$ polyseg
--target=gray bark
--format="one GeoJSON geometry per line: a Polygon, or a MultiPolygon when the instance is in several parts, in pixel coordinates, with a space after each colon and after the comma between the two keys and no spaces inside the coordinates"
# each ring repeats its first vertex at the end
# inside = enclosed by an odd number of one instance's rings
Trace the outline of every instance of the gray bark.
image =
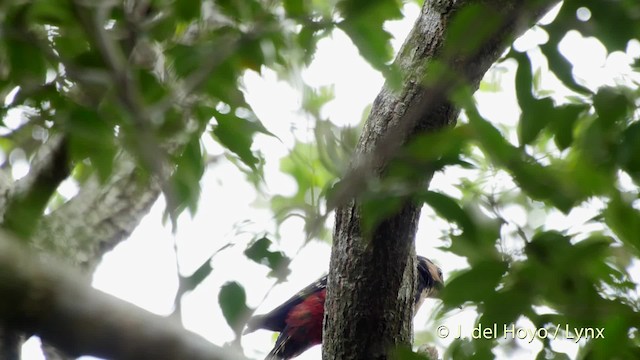
{"type": "Polygon", "coordinates": [[[37,249],[55,254],[86,271],[92,272],[103,255],[129,236],[157,199],[161,191],[158,181],[142,178],[136,161],[126,153],[122,153],[117,159],[112,176],[102,185],[96,176],[91,178],[81,187],[78,194],[62,206],[41,219],[40,224],[32,238],[32,243],[37,249]]]}
{"type": "MultiPolygon", "coordinates": [[[[360,202],[353,199],[369,180],[379,178],[383,175],[390,160],[400,147],[419,134],[433,132],[444,127],[454,125],[459,111],[448,99],[448,93],[460,85],[466,85],[475,91],[485,73],[511,42],[558,2],[557,0],[533,1],[500,0],[478,2],[459,1],[426,1],[420,15],[397,57],[396,61],[405,76],[403,88],[397,93],[385,86],[376,99],[358,144],[352,167],[343,179],[336,201],[337,207],[326,304],[323,343],[323,359],[387,359],[392,349],[399,345],[410,346],[412,335],[411,326],[414,276],[414,242],[421,206],[407,199],[401,209],[381,222],[367,237],[362,236],[360,202]],[[478,18],[465,29],[471,34],[486,21],[497,21],[496,27],[482,44],[456,44],[455,48],[445,44],[448,28],[454,16],[466,7],[481,4],[496,19],[478,18]],[[429,65],[436,58],[447,66],[450,73],[433,78],[429,65]]],[[[424,174],[426,188],[432,174],[424,174]]]]}
{"type": "Polygon", "coordinates": [[[56,347],[71,355],[89,355],[115,359],[189,359],[194,360],[245,359],[231,350],[218,348],[196,334],[188,332],[169,319],[154,315],[116,298],[86,286],[88,278],[80,277],[75,270],[50,257],[34,256],[28,249],[6,234],[0,233],[0,294],[0,317],[7,328],[35,334],[56,347]]]}

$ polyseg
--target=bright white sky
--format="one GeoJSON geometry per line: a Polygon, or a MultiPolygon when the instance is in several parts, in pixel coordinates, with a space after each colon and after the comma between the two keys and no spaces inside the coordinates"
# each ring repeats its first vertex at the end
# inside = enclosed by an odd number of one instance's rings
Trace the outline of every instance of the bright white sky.
{"type": "MultiPolygon", "coordinates": [[[[256,199],[256,194],[244,177],[233,165],[221,162],[206,173],[202,181],[202,196],[197,214],[191,219],[187,214],[181,218],[175,239],[169,226],[160,224],[165,202],[159,200],[129,239],[107,254],[94,276],[95,287],[156,313],[166,315],[172,311],[173,297],[177,288],[174,241],[178,243],[178,256],[182,274],[189,274],[222,246],[228,243],[236,244],[214,257],[212,275],[183,300],[185,326],[219,345],[232,340],[233,336],[220,311],[217,298],[221,285],[228,281],[237,281],[245,287],[250,307],[259,306],[257,313],[267,312],[328,271],[330,249],[327,243],[311,242],[296,255],[304,240],[303,221],[293,216],[282,225],[280,249],[294,258],[288,282],[276,286],[263,301],[273,283],[267,276],[267,268],[247,260],[242,253],[255,233],[274,232],[274,222],[268,209],[256,199]]],[[[246,75],[247,99],[263,122],[281,141],[258,135],[255,146],[264,152],[267,160],[265,172],[267,185],[271,193],[291,195],[296,191],[295,182],[279,171],[279,160],[292,146],[295,138],[313,140],[313,122],[298,111],[301,101],[299,93],[288,85],[278,81],[273,73],[267,71],[261,76],[252,72],[246,75]]],[[[338,125],[356,125],[361,118],[364,107],[372,102],[382,85],[383,80],[358,54],[355,48],[343,33],[336,31],[333,36],[320,42],[315,61],[304,74],[305,80],[312,86],[334,85],[336,99],[325,107],[325,115],[338,125]]],[[[561,50],[575,65],[575,75],[592,88],[624,79],[630,72],[631,56],[640,56],[640,43],[632,44],[626,54],[616,53],[608,56],[603,46],[595,40],[582,38],[578,33],[570,33],[561,45],[561,50]]],[[[495,123],[516,124],[519,114],[513,87],[516,64],[507,62],[490,76],[499,76],[503,89],[498,92],[480,92],[476,95],[481,113],[495,123]]],[[[417,252],[431,258],[442,267],[446,278],[453,271],[466,268],[466,261],[436,249],[446,244],[440,238],[441,229],[447,229],[447,224],[436,218],[429,209],[424,209],[416,242],[417,252]]],[[[444,320],[431,318],[438,301],[429,300],[415,318],[416,330],[445,325],[452,329],[462,328],[463,334],[469,335],[477,315],[473,309],[462,309],[444,320]]],[[[258,331],[243,338],[244,350],[249,357],[262,359],[273,346],[274,334],[266,331],[258,331]]],[[[416,5],[408,4],[405,10],[406,19],[388,24],[388,29],[395,35],[394,48],[398,49],[420,11],[416,5]]],[[[547,228],[566,229],[568,224],[579,224],[594,215],[594,210],[583,209],[566,216],[548,219],[547,228]]],[[[528,32],[517,43],[518,49],[525,50],[545,41],[547,35],[539,28],[528,32]]],[[[449,172],[434,177],[432,187],[455,195],[458,191],[450,184],[459,174],[449,172]]],[[[541,347],[540,342],[517,341],[519,359],[533,359],[541,347]]],[[[37,348],[37,340],[31,340],[24,347],[24,360],[43,359],[37,348]]],[[[522,225],[527,221],[527,214],[516,208],[506,214],[515,222],[522,225]]],[[[558,89],[558,81],[550,76],[542,76],[542,88],[558,89]]],[[[300,360],[320,359],[320,348],[316,347],[300,356],[300,360]]],[[[565,343],[557,346],[573,356],[578,346],[565,343]]],[[[545,66],[538,51],[534,49],[531,53],[535,66],[545,66]]],[[[211,152],[221,152],[219,145],[209,141],[205,145],[211,152]]],[[[448,338],[437,343],[441,354],[452,339],[448,338]]],[[[510,178],[495,178],[496,183],[510,183],[510,178]]],[[[514,354],[498,353],[499,358],[512,358],[514,354]]],[[[521,322],[516,325],[533,328],[531,323],[521,322]]]]}

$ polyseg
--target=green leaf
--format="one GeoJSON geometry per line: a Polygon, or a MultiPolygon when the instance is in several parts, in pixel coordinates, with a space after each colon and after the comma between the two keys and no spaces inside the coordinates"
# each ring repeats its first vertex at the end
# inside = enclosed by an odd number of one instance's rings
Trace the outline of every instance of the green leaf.
{"type": "Polygon", "coordinates": [[[291,261],[282,251],[270,251],[268,250],[272,243],[267,237],[263,237],[251,243],[244,252],[247,257],[257,263],[268,266],[271,270],[268,276],[277,278],[279,282],[285,281],[287,277],[290,273],[290,269],[288,267],[291,261]]]}
{"type": "Polygon", "coordinates": [[[361,220],[362,231],[365,236],[371,235],[381,223],[388,218],[398,213],[407,202],[407,198],[403,196],[395,196],[382,191],[380,192],[366,192],[360,202],[361,220]]]}
{"type": "Polygon", "coordinates": [[[635,250],[637,254],[640,250],[640,212],[633,207],[618,194],[612,197],[603,213],[604,217],[606,223],[611,229],[620,239],[624,243],[635,250]]]}
{"type": "Polygon", "coordinates": [[[138,71],[138,81],[140,88],[145,90],[142,93],[143,98],[148,105],[152,105],[163,99],[168,95],[168,91],[162,83],[158,79],[158,78],[149,72],[144,70],[138,71]]]}
{"type": "Polygon", "coordinates": [[[383,27],[384,22],[388,20],[401,18],[402,14],[400,10],[400,2],[396,0],[343,0],[338,2],[337,6],[345,20],[339,23],[339,27],[350,37],[362,56],[375,68],[386,72],[388,69],[387,64],[391,61],[393,53],[390,42],[391,36],[383,27]]]}
{"type": "Polygon", "coordinates": [[[72,158],[80,161],[86,158],[90,159],[92,165],[96,171],[101,181],[106,181],[112,172],[114,159],[117,152],[115,144],[115,132],[112,124],[107,123],[100,115],[91,109],[84,107],[76,107],[69,113],[66,125],[66,129],[69,135],[70,150],[72,158]]]}
{"type": "Polygon", "coordinates": [[[462,304],[467,301],[470,301],[479,303],[484,301],[494,293],[498,284],[507,270],[507,263],[495,260],[488,260],[475,264],[472,268],[452,277],[442,292],[441,299],[449,306],[454,307],[462,304]]]}
{"type": "Polygon", "coordinates": [[[311,114],[318,118],[321,118],[321,114],[320,112],[325,105],[331,101],[335,99],[334,86],[332,85],[330,86],[322,86],[318,88],[305,87],[303,94],[302,104],[302,108],[309,112],[311,114]]]}
{"type": "MultiPolygon", "coordinates": [[[[216,99],[220,100],[234,108],[239,107],[248,107],[243,94],[238,85],[238,79],[241,74],[241,66],[245,68],[250,68],[256,64],[252,62],[241,64],[242,59],[234,58],[219,64],[209,76],[209,80],[205,82],[203,90],[216,99]]],[[[258,62],[263,61],[258,59],[258,62]]]]}
{"type": "Polygon", "coordinates": [[[491,292],[491,291],[486,292],[487,298],[484,303],[480,308],[481,315],[478,324],[482,324],[485,328],[497,325],[494,329],[497,330],[493,335],[499,337],[504,333],[505,328],[510,329],[521,314],[531,307],[532,295],[525,290],[521,289],[509,289],[503,290],[491,292]]]}
{"type": "Polygon", "coordinates": [[[579,134],[579,142],[576,147],[584,156],[592,167],[603,172],[612,172],[616,170],[614,168],[616,159],[616,147],[619,140],[619,130],[610,123],[610,118],[597,117],[585,126],[579,134]]]}
{"type": "Polygon", "coordinates": [[[556,38],[552,38],[547,43],[540,46],[540,49],[547,59],[548,61],[549,68],[563,84],[572,90],[582,94],[588,95],[592,92],[587,88],[577,83],[573,75],[572,70],[573,68],[571,63],[563,56],[562,56],[558,50],[558,43],[552,40],[556,38]]]}
{"type": "Polygon", "coordinates": [[[617,89],[604,87],[599,89],[593,99],[593,104],[596,112],[607,128],[626,118],[629,110],[633,105],[627,98],[626,96],[617,89]]]}
{"type": "Polygon", "coordinates": [[[244,164],[255,170],[259,160],[254,154],[251,148],[253,141],[253,136],[258,133],[271,135],[258,120],[251,120],[236,116],[233,112],[225,113],[214,111],[214,115],[217,123],[214,127],[212,132],[216,139],[225,147],[237,155],[244,164]]]}
{"type": "Polygon", "coordinates": [[[637,183],[640,183],[640,122],[635,122],[624,130],[621,141],[617,152],[619,165],[633,177],[637,183]]]}
{"type": "Polygon", "coordinates": [[[172,184],[173,198],[167,202],[167,210],[171,215],[173,219],[185,208],[188,208],[192,214],[197,210],[197,206],[200,193],[200,181],[204,172],[205,166],[202,149],[199,138],[194,137],[190,142],[186,144],[181,154],[176,160],[176,168],[170,179],[170,183],[172,184]]]}
{"type": "Polygon", "coordinates": [[[69,0],[37,0],[32,2],[32,5],[29,9],[29,21],[40,24],[60,26],[67,25],[73,21],[73,15],[69,0]]]}
{"type": "Polygon", "coordinates": [[[470,120],[469,124],[474,139],[479,142],[482,149],[495,163],[508,169],[516,181],[528,195],[535,199],[548,201],[564,212],[568,212],[576,202],[582,199],[583,195],[576,190],[571,183],[560,178],[560,173],[541,165],[521,149],[515,147],[508,143],[496,128],[479,115],[476,108],[466,108],[470,120]]]}
{"type": "Polygon", "coordinates": [[[201,65],[201,58],[203,57],[202,50],[198,47],[192,45],[176,44],[175,45],[166,50],[168,60],[171,60],[172,67],[178,77],[186,77],[190,74],[198,69],[201,65]]]}
{"type": "Polygon", "coordinates": [[[570,251],[571,244],[569,237],[556,231],[545,231],[537,233],[532,239],[531,242],[527,244],[526,249],[527,256],[531,259],[532,258],[537,259],[542,264],[548,265],[557,263],[557,259],[562,256],[564,256],[564,253],[570,251]]]}
{"type": "Polygon", "coordinates": [[[186,293],[187,291],[191,291],[195,289],[202,281],[210,275],[213,269],[211,265],[211,259],[207,259],[194,273],[189,276],[182,279],[181,284],[184,287],[181,289],[181,293],[186,293]]]}
{"type": "Polygon", "coordinates": [[[60,147],[56,149],[57,154],[54,159],[54,164],[49,164],[52,168],[49,172],[41,174],[36,178],[27,191],[16,192],[4,206],[4,215],[2,227],[11,231],[22,239],[27,240],[38,228],[38,223],[42,216],[49,201],[55,193],[60,181],[70,173],[67,148],[66,144],[62,143],[60,147]]]}
{"type": "Polygon", "coordinates": [[[423,201],[435,210],[438,215],[449,221],[456,223],[470,239],[475,239],[476,235],[476,227],[474,222],[464,209],[460,207],[457,201],[446,195],[431,191],[429,191],[419,197],[419,199],[423,201]]]}
{"type": "Polygon", "coordinates": [[[299,18],[305,16],[307,11],[305,6],[307,5],[305,0],[284,0],[283,2],[284,8],[288,16],[294,18],[299,18]]]}
{"type": "Polygon", "coordinates": [[[519,140],[521,145],[532,144],[536,139],[540,133],[548,124],[558,120],[559,119],[553,119],[556,117],[557,113],[554,108],[552,100],[548,98],[538,100],[534,100],[525,107],[522,110],[518,127],[519,140]]]}
{"type": "Polygon", "coordinates": [[[199,18],[201,10],[202,2],[199,0],[180,0],[173,2],[173,7],[177,18],[184,21],[188,21],[199,18]]]}
{"type": "Polygon", "coordinates": [[[569,104],[556,108],[557,115],[554,120],[549,122],[549,127],[555,135],[554,139],[556,144],[560,150],[565,150],[573,143],[574,135],[574,128],[576,123],[580,117],[589,107],[585,104],[569,104]]]}
{"type": "Polygon", "coordinates": [[[216,4],[220,9],[225,14],[240,22],[243,21],[252,21],[268,15],[263,8],[261,2],[254,0],[245,0],[241,1],[233,0],[217,0],[216,4]]]}
{"type": "Polygon", "coordinates": [[[246,304],[246,294],[244,288],[236,282],[227,282],[222,287],[219,293],[218,300],[225,320],[235,333],[238,338],[251,313],[251,309],[246,304]]]}
{"type": "Polygon", "coordinates": [[[9,66],[8,76],[18,85],[28,88],[45,83],[47,69],[44,57],[37,46],[30,42],[8,37],[6,40],[6,50],[8,54],[9,66]]]}
{"type": "Polygon", "coordinates": [[[520,53],[515,51],[511,51],[510,54],[518,63],[518,67],[516,71],[515,84],[516,94],[518,101],[518,103],[523,112],[536,100],[533,95],[533,78],[531,61],[526,53],[520,53]]]}
{"type": "Polygon", "coordinates": [[[474,54],[484,47],[496,33],[502,20],[494,9],[481,3],[469,3],[458,10],[452,20],[447,29],[443,52],[445,58],[452,57],[470,56],[474,54]]]}

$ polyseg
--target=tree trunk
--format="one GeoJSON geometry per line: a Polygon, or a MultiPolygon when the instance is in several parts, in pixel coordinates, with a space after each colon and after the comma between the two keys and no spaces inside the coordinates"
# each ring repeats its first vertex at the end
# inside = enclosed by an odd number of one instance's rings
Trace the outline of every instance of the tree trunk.
{"type": "MultiPolygon", "coordinates": [[[[479,2],[475,1],[445,1],[426,1],[419,17],[395,61],[404,75],[403,89],[394,93],[386,84],[377,97],[363,130],[350,171],[343,179],[337,207],[327,295],[323,341],[323,359],[387,359],[395,346],[411,346],[414,278],[414,241],[421,205],[407,199],[399,211],[383,220],[366,238],[362,234],[360,201],[352,198],[368,179],[380,178],[384,173],[389,161],[400,147],[418,134],[432,132],[455,123],[459,111],[448,99],[449,92],[462,85],[476,90],[484,74],[509,44],[559,1],[555,0],[533,1],[500,0],[479,2]],[[445,40],[455,15],[468,11],[472,6],[477,9],[474,21],[455,25],[457,33],[472,34],[484,29],[488,35],[479,43],[471,44],[465,39],[449,44],[445,40]],[[430,66],[435,58],[448,69],[446,80],[442,72],[435,73],[430,66]]],[[[432,174],[424,174],[426,188],[432,174]]]]}

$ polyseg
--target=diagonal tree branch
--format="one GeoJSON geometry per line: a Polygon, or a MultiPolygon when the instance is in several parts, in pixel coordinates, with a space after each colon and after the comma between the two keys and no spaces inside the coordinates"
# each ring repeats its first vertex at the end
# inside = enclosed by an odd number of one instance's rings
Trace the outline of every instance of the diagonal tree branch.
{"type": "Polygon", "coordinates": [[[89,279],[80,277],[70,268],[52,259],[34,256],[9,235],[0,233],[0,294],[0,321],[6,328],[35,334],[60,349],[75,356],[90,355],[115,359],[189,359],[193,360],[242,359],[245,358],[226,349],[216,347],[197,335],[186,331],[173,321],[154,315],[116,298],[91,288],[87,285],[89,279]]]}
{"type": "Polygon", "coordinates": [[[116,159],[113,173],[106,183],[101,183],[96,176],[91,177],[81,187],[79,193],[66,203],[51,213],[43,217],[31,241],[36,248],[54,253],[80,268],[91,271],[97,266],[101,256],[130,235],[160,195],[160,187],[157,180],[141,179],[137,163],[133,157],[124,151],[116,159]]]}
{"type": "Polygon", "coordinates": [[[49,200],[61,182],[65,180],[70,174],[70,169],[67,140],[61,135],[54,135],[46,141],[37,153],[31,165],[30,171],[27,175],[11,185],[0,199],[0,208],[2,220],[0,222],[5,229],[9,229],[20,236],[29,236],[33,230],[40,215],[44,210],[49,200]]]}
{"type": "MultiPolygon", "coordinates": [[[[0,223],[3,227],[24,238],[30,235],[36,226],[36,222],[59,185],[63,181],[70,175],[67,139],[61,135],[54,135],[48,139],[38,151],[32,163],[29,173],[24,177],[12,184],[2,184],[6,186],[2,189],[0,199],[0,223]]],[[[0,358],[11,360],[20,358],[20,351],[23,340],[23,335],[3,327],[0,322],[0,358]]]]}

